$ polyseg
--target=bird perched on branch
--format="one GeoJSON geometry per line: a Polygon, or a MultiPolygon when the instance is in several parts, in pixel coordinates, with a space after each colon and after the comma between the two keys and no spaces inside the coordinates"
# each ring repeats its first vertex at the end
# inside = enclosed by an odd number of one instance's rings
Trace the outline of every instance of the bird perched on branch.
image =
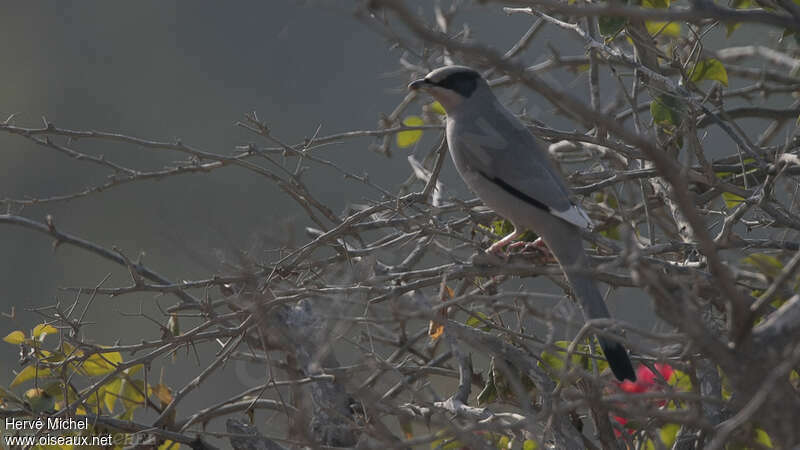
{"type": "MultiPolygon", "coordinates": [[[[514,231],[491,246],[487,251],[496,254],[528,228],[539,235],[559,263],[573,289],[574,296],[579,300],[585,319],[608,318],[609,312],[593,278],[580,236],[582,229],[590,229],[592,224],[587,214],[570,200],[567,185],[550,162],[547,155],[523,123],[496,98],[486,81],[479,72],[465,66],[446,66],[433,71],[424,77],[411,83],[408,89],[426,92],[441,103],[447,114],[446,134],[450,152],[456,168],[465,182],[483,202],[514,225],[514,231]]],[[[617,340],[604,336],[597,337],[616,379],[635,381],[636,377],[626,349],[617,340]]]]}

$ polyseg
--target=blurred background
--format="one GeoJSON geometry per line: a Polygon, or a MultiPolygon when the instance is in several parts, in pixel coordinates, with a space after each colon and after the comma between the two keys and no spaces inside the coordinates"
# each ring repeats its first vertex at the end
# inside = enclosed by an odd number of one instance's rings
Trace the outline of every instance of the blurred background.
{"type": "MultiPolygon", "coordinates": [[[[60,128],[114,132],[153,140],[180,141],[211,153],[232,154],[238,144],[267,144],[234,124],[253,110],[283,142],[296,143],[319,132],[320,136],[352,130],[377,129],[381,114],[388,114],[403,97],[408,78],[397,70],[401,52],[352,17],[355,2],[242,1],[231,4],[204,1],[74,2],[62,0],[6,3],[0,22],[6,41],[0,48],[0,121],[14,113],[17,126],[41,127],[43,116],[60,128]]],[[[148,266],[173,280],[204,278],[220,271],[221,254],[252,249],[262,236],[293,235],[298,242],[306,239],[301,227],[308,224],[303,211],[267,179],[238,168],[227,168],[207,174],[178,176],[155,182],[137,182],[76,200],[25,208],[20,214],[41,222],[49,213],[59,229],[108,247],[116,246],[133,259],[140,255],[148,266]]],[[[110,273],[109,287],[129,284],[127,272],[82,250],[63,245],[53,252],[52,242],[42,234],[5,225],[0,230],[0,310],[6,313],[16,306],[16,319],[0,318],[2,336],[15,329],[28,330],[42,320],[30,307],[73,303],[75,294],[58,289],[67,286],[94,286],[110,273]]],[[[106,172],[15,136],[0,133],[0,198],[44,197],[74,192],[103,182],[106,172]]],[[[99,343],[132,342],[159,335],[158,326],[148,320],[123,316],[141,310],[161,319],[155,302],[166,308],[174,299],[132,294],[115,299],[97,298],[89,311],[85,336],[99,343]]],[[[373,181],[392,193],[409,176],[408,151],[423,155],[434,143],[437,133],[427,133],[416,149],[393,149],[391,158],[373,151],[371,137],[329,146],[317,154],[356,174],[368,173],[373,181]]],[[[528,15],[505,16],[499,6],[485,7],[470,4],[465,14],[455,17],[454,30],[469,22],[470,37],[502,50],[511,47],[532,23],[528,15]]],[[[305,178],[309,188],[338,215],[352,204],[380,199],[376,192],[327,170],[312,169],[305,178]]],[[[86,141],[75,144],[79,150],[144,170],[154,170],[186,156],[127,145],[86,141]]],[[[181,410],[208,405],[211,399],[226,397],[263,377],[263,370],[233,365],[213,375],[214,393],[206,385],[182,404],[181,410]]],[[[530,65],[548,58],[545,42],[567,55],[584,54],[580,43],[547,26],[520,58],[530,65]]],[[[643,327],[652,321],[648,299],[627,303],[623,312],[615,304],[629,292],[621,289],[610,302],[617,316],[643,327]]],[[[535,95],[522,92],[528,103],[515,105],[550,126],[573,128],[535,95]]],[[[584,74],[553,72],[544,75],[551,81],[580,95],[588,91],[584,74]]],[[[443,175],[448,197],[472,198],[455,173],[448,158],[443,175]]],[[[743,26],[728,44],[768,42],[776,37],[743,26]]],[[[191,364],[167,369],[167,379],[181,380],[198,369],[191,364]]],[[[0,357],[4,368],[15,365],[17,348],[2,343],[0,357]]],[[[430,2],[418,1],[418,6],[431,23],[430,2]]],[[[7,385],[13,376],[9,369],[0,371],[0,384],[7,385]]]]}

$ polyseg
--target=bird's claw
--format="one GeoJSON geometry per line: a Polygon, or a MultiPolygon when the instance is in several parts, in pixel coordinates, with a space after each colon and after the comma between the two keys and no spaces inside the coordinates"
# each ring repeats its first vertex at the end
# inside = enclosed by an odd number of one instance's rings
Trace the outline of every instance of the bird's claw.
{"type": "Polygon", "coordinates": [[[526,241],[518,241],[513,243],[508,246],[508,251],[516,250],[520,248],[523,249],[518,253],[527,253],[531,251],[542,253],[547,261],[556,262],[555,257],[541,238],[537,238],[534,242],[526,241]]]}

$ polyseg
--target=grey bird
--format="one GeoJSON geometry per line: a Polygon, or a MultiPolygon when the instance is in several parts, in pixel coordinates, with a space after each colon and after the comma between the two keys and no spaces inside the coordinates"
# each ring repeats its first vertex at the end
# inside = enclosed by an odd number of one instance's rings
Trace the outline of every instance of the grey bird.
{"type": "MultiPolygon", "coordinates": [[[[495,97],[488,84],[478,71],[463,66],[446,66],[433,71],[424,77],[411,83],[408,89],[424,91],[440,102],[447,114],[446,135],[451,155],[457,170],[467,185],[485,204],[514,225],[515,231],[491,246],[486,252],[497,252],[527,229],[534,231],[544,242],[563,270],[581,306],[585,319],[607,318],[611,317],[599,289],[589,273],[589,262],[581,240],[581,229],[591,229],[592,224],[587,214],[571,201],[566,183],[550,162],[547,155],[524,124],[495,97]]],[[[604,336],[597,337],[616,379],[635,381],[636,377],[626,349],[617,341],[604,336]]]]}

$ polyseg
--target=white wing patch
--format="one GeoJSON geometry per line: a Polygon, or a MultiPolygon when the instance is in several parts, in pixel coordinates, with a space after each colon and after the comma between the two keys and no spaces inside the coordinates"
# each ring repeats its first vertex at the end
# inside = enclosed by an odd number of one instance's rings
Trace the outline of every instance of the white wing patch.
{"type": "Polygon", "coordinates": [[[551,214],[583,229],[590,229],[593,227],[593,223],[584,210],[578,206],[572,204],[572,207],[564,211],[559,211],[551,209],[551,214]]]}

